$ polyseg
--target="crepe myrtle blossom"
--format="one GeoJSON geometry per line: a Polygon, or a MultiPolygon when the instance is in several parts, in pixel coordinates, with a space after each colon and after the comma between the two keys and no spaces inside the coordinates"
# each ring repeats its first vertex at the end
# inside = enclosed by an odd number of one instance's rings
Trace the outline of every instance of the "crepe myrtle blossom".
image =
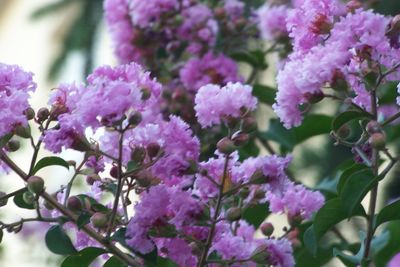
{"type": "Polygon", "coordinates": [[[28,100],[30,97],[30,92],[36,91],[36,85],[32,78],[33,74],[25,71],[20,67],[16,65],[9,65],[1,63],[0,64],[0,137],[12,132],[17,125],[26,126],[28,121],[26,115],[23,113],[30,107],[28,100]]]}
{"type": "MultiPolygon", "coordinates": [[[[283,68],[279,73],[277,77],[278,92],[274,109],[286,128],[301,125],[303,115],[299,107],[317,102],[325,96],[321,88],[327,84],[334,86],[338,79],[342,80],[350,86],[354,93],[353,102],[367,110],[371,109],[369,94],[362,78],[370,72],[378,72],[378,66],[382,66],[387,69],[393,69],[400,58],[400,51],[392,46],[387,35],[387,29],[390,23],[390,19],[379,14],[360,9],[339,18],[337,22],[332,24],[329,37],[323,44],[316,44],[309,47],[307,51],[295,50],[283,68]],[[376,67],[371,69],[371,65],[376,67]]],[[[400,73],[395,68],[384,81],[398,80],[400,73]]]]}
{"type": "Polygon", "coordinates": [[[259,21],[258,26],[261,33],[262,38],[269,41],[287,36],[288,36],[288,32],[286,28],[286,21],[290,8],[285,5],[273,5],[266,3],[256,11],[257,13],[259,21]]]}
{"type": "Polygon", "coordinates": [[[196,117],[203,128],[209,127],[213,125],[218,125],[229,116],[236,118],[240,117],[244,111],[252,111],[256,108],[257,100],[252,94],[252,87],[248,85],[244,85],[240,83],[228,83],[226,86],[222,87],[213,84],[209,84],[201,87],[197,93],[195,99],[195,105],[196,117]]]}
{"type": "Polygon", "coordinates": [[[207,84],[212,84],[225,85],[229,82],[239,82],[243,81],[243,79],[238,72],[238,68],[237,63],[222,54],[218,54],[216,55],[210,52],[200,58],[193,58],[186,62],[182,69],[180,71],[180,78],[184,86],[190,91],[197,92],[199,88],[207,84]]]}

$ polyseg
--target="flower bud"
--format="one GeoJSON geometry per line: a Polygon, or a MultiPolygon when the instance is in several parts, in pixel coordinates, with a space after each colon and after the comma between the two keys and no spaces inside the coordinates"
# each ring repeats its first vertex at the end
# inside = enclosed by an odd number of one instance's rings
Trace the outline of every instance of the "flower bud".
{"type": "MultiPolygon", "coordinates": [[[[8,199],[9,198],[3,198],[5,199],[1,199],[0,202],[0,207],[7,205],[8,199]]],[[[0,198],[5,197],[7,194],[4,192],[0,191],[0,198]]]]}
{"type": "Polygon", "coordinates": [[[386,142],[386,137],[384,133],[375,133],[371,135],[369,141],[372,147],[379,150],[383,150],[385,148],[386,142]]]}
{"type": "Polygon", "coordinates": [[[10,152],[14,152],[18,150],[20,147],[20,142],[17,140],[13,140],[13,139],[11,140],[7,143],[5,149],[6,147],[6,150],[10,152]]]}
{"type": "Polygon", "coordinates": [[[191,242],[189,245],[191,249],[193,254],[196,255],[200,255],[200,254],[202,251],[201,247],[195,242],[191,242]]]}
{"type": "Polygon", "coordinates": [[[217,144],[217,148],[219,151],[220,152],[224,154],[230,154],[236,150],[236,147],[233,141],[227,137],[223,137],[217,144]]]}
{"type": "Polygon", "coordinates": [[[390,24],[390,29],[393,31],[399,31],[400,29],[400,14],[399,14],[394,17],[393,18],[390,24]]]}
{"type": "Polygon", "coordinates": [[[370,121],[366,126],[366,131],[371,135],[375,133],[378,133],[382,131],[381,125],[376,121],[370,121]]]}
{"type": "Polygon", "coordinates": [[[240,122],[240,118],[229,116],[226,119],[227,125],[230,129],[234,129],[239,123],[240,122]]]}
{"type": "Polygon", "coordinates": [[[289,215],[288,218],[289,224],[293,227],[295,227],[301,224],[303,220],[303,217],[300,215],[289,215]]]}
{"type": "Polygon", "coordinates": [[[358,0],[353,0],[349,1],[346,5],[346,9],[347,7],[348,12],[353,12],[357,9],[361,8],[362,7],[362,3],[358,0]]]}
{"type": "Polygon", "coordinates": [[[142,114],[140,112],[136,112],[130,116],[129,119],[129,124],[132,126],[137,126],[142,120],[142,114]]]}
{"type": "Polygon", "coordinates": [[[307,101],[308,102],[312,104],[315,104],[321,101],[324,97],[324,96],[323,92],[319,91],[318,92],[310,93],[308,92],[303,95],[304,97],[307,101]]]}
{"type": "Polygon", "coordinates": [[[144,87],[141,91],[142,95],[141,99],[144,101],[148,100],[151,96],[151,91],[149,89],[145,88],[144,87]]]}
{"type": "Polygon", "coordinates": [[[135,162],[142,162],[144,159],[146,155],[146,151],[143,147],[137,146],[131,152],[131,160],[135,162]]]}
{"type": "Polygon", "coordinates": [[[236,207],[232,207],[227,210],[226,217],[227,220],[232,222],[240,219],[242,215],[242,212],[240,208],[236,207]]]}
{"type": "Polygon", "coordinates": [[[232,138],[233,141],[235,146],[242,146],[246,144],[249,140],[249,135],[245,133],[240,133],[238,134],[232,138]]]}
{"type": "Polygon", "coordinates": [[[42,108],[40,108],[37,113],[37,118],[39,122],[43,122],[43,121],[47,120],[50,114],[50,110],[49,112],[48,108],[44,107],[42,108]]]}
{"type": "Polygon", "coordinates": [[[268,251],[268,246],[265,244],[261,244],[263,245],[258,246],[252,253],[250,257],[251,260],[259,264],[267,264],[269,259],[270,255],[268,251]]]}
{"type": "Polygon", "coordinates": [[[156,157],[158,154],[160,150],[161,149],[159,144],[157,143],[152,143],[148,144],[146,149],[147,151],[148,156],[151,158],[156,157]]]}
{"type": "Polygon", "coordinates": [[[44,180],[40,177],[36,176],[32,176],[28,178],[27,183],[27,187],[30,192],[34,194],[38,194],[42,192],[44,188],[44,180]]]}
{"type": "Polygon", "coordinates": [[[235,24],[236,29],[241,30],[246,26],[246,19],[244,18],[240,18],[238,19],[234,22],[235,24]]]}
{"type": "Polygon", "coordinates": [[[265,197],[265,191],[260,188],[258,188],[254,193],[254,198],[257,199],[261,199],[265,197]]]}
{"type": "Polygon", "coordinates": [[[326,15],[320,13],[315,16],[311,26],[310,25],[310,29],[313,33],[318,34],[328,34],[332,28],[332,24],[329,21],[326,15]]]}
{"type": "Polygon", "coordinates": [[[78,212],[82,211],[83,207],[81,200],[76,196],[73,196],[69,197],[66,204],[68,209],[73,212],[78,212]]]}
{"type": "Polygon", "coordinates": [[[150,172],[146,171],[143,171],[139,173],[136,178],[136,181],[139,186],[145,188],[150,186],[152,182],[153,178],[153,177],[150,172]]]}
{"type": "Polygon", "coordinates": [[[34,203],[35,201],[35,196],[29,191],[27,191],[23,193],[23,200],[26,204],[30,204],[30,205],[34,203]]]}
{"type": "Polygon", "coordinates": [[[223,19],[225,17],[226,13],[224,8],[222,7],[217,7],[214,9],[215,17],[218,19],[223,19]]]}
{"type": "Polygon", "coordinates": [[[114,166],[116,165],[112,166],[109,173],[111,177],[115,178],[116,180],[118,177],[118,175],[119,171],[118,166],[114,166]]]}
{"type": "Polygon", "coordinates": [[[349,137],[351,132],[349,126],[345,124],[346,125],[341,126],[338,130],[337,133],[338,137],[342,138],[340,139],[345,139],[349,137]]]}
{"type": "Polygon", "coordinates": [[[92,185],[95,183],[93,182],[99,181],[101,180],[100,176],[97,174],[91,174],[87,176],[86,179],[87,184],[92,185]]]}
{"type": "Polygon", "coordinates": [[[97,212],[93,214],[90,220],[94,227],[97,228],[105,228],[107,226],[108,222],[108,216],[106,214],[98,212],[97,212]]]}
{"type": "Polygon", "coordinates": [[[27,120],[32,120],[35,116],[35,111],[30,107],[28,108],[24,111],[24,115],[26,116],[27,120]]]}
{"type": "Polygon", "coordinates": [[[254,131],[257,130],[257,122],[255,118],[251,116],[243,119],[242,126],[242,130],[245,132],[249,133],[254,131]]]}
{"type": "Polygon", "coordinates": [[[250,193],[250,189],[247,187],[243,187],[245,188],[242,188],[239,192],[240,197],[243,198],[243,199],[248,197],[250,193]]]}
{"type": "Polygon", "coordinates": [[[29,125],[27,127],[21,126],[23,125],[19,125],[15,127],[15,131],[14,129],[16,135],[23,138],[29,138],[31,135],[31,131],[29,125]]]}
{"type": "Polygon", "coordinates": [[[274,228],[272,224],[268,222],[267,223],[263,223],[260,227],[260,229],[263,234],[263,235],[267,236],[271,236],[274,231],[274,228]]]}

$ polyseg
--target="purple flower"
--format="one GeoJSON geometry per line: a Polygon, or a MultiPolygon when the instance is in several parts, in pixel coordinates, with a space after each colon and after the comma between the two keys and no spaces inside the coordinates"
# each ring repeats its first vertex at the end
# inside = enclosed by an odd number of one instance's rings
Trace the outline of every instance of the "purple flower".
{"type": "Polygon", "coordinates": [[[9,65],[0,63],[0,108],[1,112],[0,117],[0,137],[1,137],[8,133],[12,132],[17,125],[27,126],[27,119],[23,112],[30,106],[28,100],[30,97],[29,92],[36,90],[36,85],[32,79],[32,73],[26,72],[20,67],[16,65],[9,65]]]}
{"type": "Polygon", "coordinates": [[[185,87],[189,90],[195,92],[199,90],[199,88],[207,84],[213,84],[224,85],[229,82],[242,81],[243,79],[239,74],[237,65],[234,61],[227,57],[222,54],[216,55],[210,52],[200,58],[193,58],[188,61],[183,67],[180,71],[180,77],[185,87]]]}
{"type": "Polygon", "coordinates": [[[296,216],[300,215],[302,218],[307,220],[311,218],[312,214],[319,210],[323,205],[325,200],[323,196],[320,192],[316,191],[311,191],[305,188],[304,186],[291,183],[287,187],[283,192],[277,193],[267,192],[267,198],[270,204],[270,211],[276,213],[287,212],[289,216],[296,216]]]}
{"type": "Polygon", "coordinates": [[[136,25],[140,27],[149,27],[151,23],[157,22],[163,14],[172,11],[176,11],[179,6],[179,2],[176,0],[150,0],[146,1],[140,0],[134,0],[130,1],[129,0],[130,14],[132,18],[133,25],[136,25]]]}
{"type": "Polygon", "coordinates": [[[290,242],[286,239],[268,239],[265,241],[267,245],[267,250],[269,254],[268,261],[270,265],[278,267],[293,267],[295,266],[295,262],[293,256],[293,250],[290,242]]]}
{"type": "Polygon", "coordinates": [[[241,116],[243,110],[253,111],[256,107],[257,103],[257,99],[252,94],[252,87],[250,86],[239,83],[228,83],[227,85],[221,88],[220,86],[211,84],[206,85],[200,88],[195,98],[195,106],[196,116],[199,122],[202,126],[204,128],[220,124],[222,120],[229,116],[237,118],[241,116]]]}
{"type": "MultiPolygon", "coordinates": [[[[137,35],[133,27],[130,17],[128,0],[105,0],[104,4],[105,18],[109,28],[114,44],[115,49],[115,53],[120,63],[128,63],[134,61],[139,62],[141,58],[141,54],[140,50],[135,47],[133,43],[137,35]]],[[[144,1],[147,3],[148,1],[144,1]]]]}
{"type": "Polygon", "coordinates": [[[155,240],[160,255],[171,259],[175,262],[180,266],[195,267],[197,264],[197,257],[192,254],[192,249],[187,242],[182,239],[178,238],[159,238],[155,240]]]}
{"type": "Polygon", "coordinates": [[[262,37],[266,40],[272,40],[281,38],[287,36],[288,34],[286,27],[286,19],[290,10],[288,6],[282,5],[271,5],[266,3],[262,7],[258,9],[257,14],[258,12],[259,23],[258,27],[259,27],[262,37]]]}
{"type": "Polygon", "coordinates": [[[396,267],[400,266],[400,253],[397,253],[389,262],[387,266],[388,267],[396,267]]]}

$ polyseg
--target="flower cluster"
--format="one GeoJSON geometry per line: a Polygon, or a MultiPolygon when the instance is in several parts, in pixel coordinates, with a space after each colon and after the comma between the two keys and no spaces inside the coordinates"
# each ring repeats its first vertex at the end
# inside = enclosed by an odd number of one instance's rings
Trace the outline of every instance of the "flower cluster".
{"type": "Polygon", "coordinates": [[[310,0],[306,0],[299,8],[294,10],[295,19],[307,19],[311,18],[314,20],[297,23],[288,17],[287,24],[290,35],[295,41],[294,50],[287,62],[277,76],[278,92],[274,109],[287,128],[300,125],[302,120],[301,106],[317,102],[325,96],[321,89],[328,84],[335,89],[347,90],[348,85],[352,91],[347,93],[352,99],[354,104],[370,111],[370,100],[368,91],[374,86],[365,82],[365,77],[377,75],[384,69],[389,70],[383,81],[397,80],[399,75],[397,63],[399,58],[399,50],[397,49],[390,30],[393,26],[390,19],[370,11],[365,11],[361,9],[349,10],[347,14],[343,14],[343,7],[334,1],[322,1],[317,4],[310,0]],[[315,12],[315,16],[309,16],[307,12],[315,12]]]}

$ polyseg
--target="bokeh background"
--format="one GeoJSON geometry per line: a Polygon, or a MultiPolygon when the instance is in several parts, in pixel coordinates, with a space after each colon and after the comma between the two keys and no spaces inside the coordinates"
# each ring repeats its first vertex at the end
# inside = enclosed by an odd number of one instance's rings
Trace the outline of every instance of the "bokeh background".
{"type": "MultiPolygon", "coordinates": [[[[96,66],[104,64],[117,64],[112,53],[111,41],[102,17],[102,0],[0,0],[0,62],[19,65],[35,74],[34,79],[38,85],[38,89],[31,102],[36,109],[46,105],[47,95],[61,81],[69,82],[74,81],[80,81],[96,66]]],[[[334,168],[351,156],[346,148],[333,146],[332,141],[327,137],[316,137],[304,143],[293,151],[295,160],[291,168],[296,171],[296,178],[310,186],[315,186],[324,178],[332,178],[334,168]]],[[[0,266],[24,267],[29,266],[59,266],[60,259],[48,251],[41,236],[30,237],[26,235],[17,235],[5,233],[3,243],[0,247],[0,266]]],[[[400,179],[395,179],[400,172],[398,169],[392,176],[388,183],[381,187],[380,206],[388,200],[398,197],[400,190],[400,179]]],[[[49,190],[57,188],[71,175],[66,171],[55,168],[47,168],[42,175],[51,178],[46,180],[46,185],[49,190]]],[[[374,7],[381,12],[387,14],[397,14],[400,9],[400,0],[386,0],[384,1],[375,1],[374,7]]],[[[0,191],[10,192],[23,186],[22,182],[14,175],[0,176],[0,191]]],[[[16,209],[12,202],[0,210],[0,220],[13,221],[29,213],[16,209]]],[[[259,112],[260,127],[268,127],[268,121],[273,115],[268,107],[262,107],[259,112]]],[[[29,159],[30,152],[28,146],[14,155],[14,159],[22,165],[29,159]]],[[[272,67],[263,76],[264,83],[273,86],[274,82],[274,71],[272,67]]],[[[324,103],[318,109],[318,113],[331,113],[335,110],[335,106],[328,106],[324,103]]],[[[67,159],[76,159],[79,155],[64,152],[63,157],[67,159]]],[[[25,230],[41,232],[37,228],[27,226],[25,230]]],[[[338,261],[333,261],[329,266],[342,266],[338,261]]],[[[349,234],[348,238],[358,238],[349,234]]]]}

